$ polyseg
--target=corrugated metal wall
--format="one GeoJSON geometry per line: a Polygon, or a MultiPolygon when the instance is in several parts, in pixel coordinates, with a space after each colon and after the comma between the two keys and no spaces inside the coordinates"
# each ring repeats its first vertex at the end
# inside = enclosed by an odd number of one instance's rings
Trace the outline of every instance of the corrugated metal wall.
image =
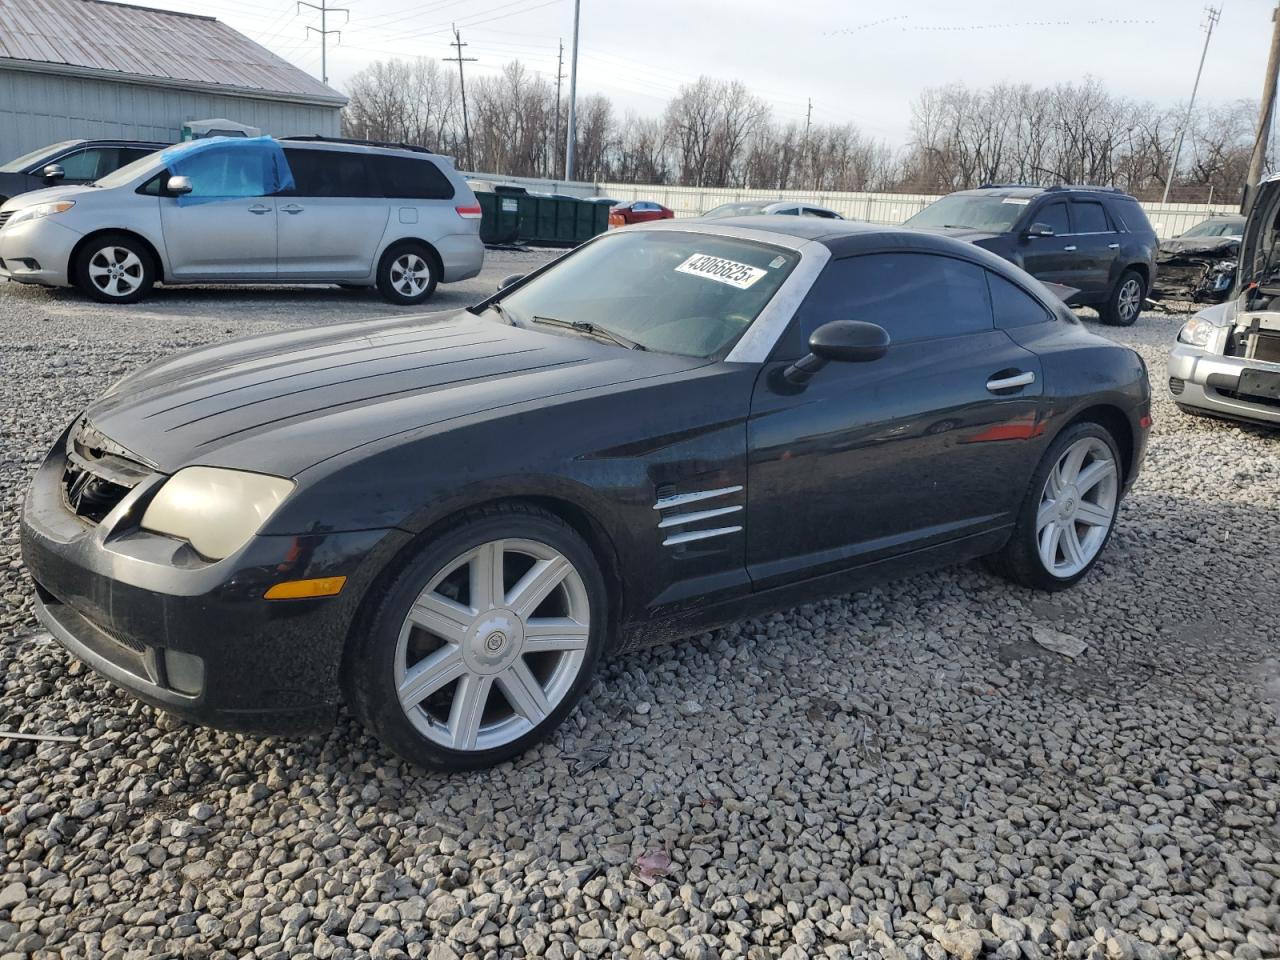
{"type": "Polygon", "coordinates": [[[262,128],[264,133],[280,136],[309,134],[340,135],[340,112],[338,108],[220,95],[203,94],[147,85],[0,69],[0,163],[41,146],[72,138],[124,138],[176,142],[185,120],[224,118],[262,128]]]}

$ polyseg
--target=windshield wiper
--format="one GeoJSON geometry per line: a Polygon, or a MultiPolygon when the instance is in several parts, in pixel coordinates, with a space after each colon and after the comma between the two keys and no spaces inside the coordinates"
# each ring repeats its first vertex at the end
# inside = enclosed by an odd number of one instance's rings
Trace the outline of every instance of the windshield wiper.
{"type": "Polygon", "coordinates": [[[590,336],[610,342],[628,349],[642,351],[647,350],[644,346],[618,333],[588,321],[569,321],[557,318],[541,316],[533,316],[532,323],[568,329],[590,336]]]}

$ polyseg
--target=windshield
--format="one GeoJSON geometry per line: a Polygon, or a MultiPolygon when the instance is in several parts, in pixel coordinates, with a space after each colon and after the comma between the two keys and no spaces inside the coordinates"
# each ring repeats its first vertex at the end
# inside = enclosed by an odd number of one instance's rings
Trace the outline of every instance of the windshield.
{"type": "Polygon", "coordinates": [[[717,207],[703,214],[703,218],[718,218],[755,215],[762,214],[769,203],[763,202],[742,202],[725,204],[717,207]]]}
{"type": "Polygon", "coordinates": [[[1031,201],[1026,198],[954,194],[938,200],[906,221],[903,226],[933,228],[963,228],[995,233],[1007,232],[1020,217],[1031,201]]]}
{"type": "Polygon", "coordinates": [[[760,243],[683,231],[622,231],[589,243],[502,298],[501,307],[510,319],[525,326],[538,318],[594,327],[620,336],[646,349],[697,357],[713,357],[726,352],[756,318],[797,263],[798,253],[760,243]]]}
{"type": "Polygon", "coordinates": [[[0,166],[0,172],[6,173],[21,172],[44,157],[56,154],[80,142],[76,140],[69,140],[46,146],[18,157],[0,166]]]}
{"type": "Polygon", "coordinates": [[[111,188],[127,184],[138,176],[155,167],[157,159],[157,151],[136,160],[95,181],[93,185],[98,187],[111,188]]]}
{"type": "Polygon", "coordinates": [[[1236,221],[1206,220],[1194,226],[1181,235],[1185,237],[1216,237],[1221,236],[1238,237],[1243,235],[1243,221],[1236,221]]]}

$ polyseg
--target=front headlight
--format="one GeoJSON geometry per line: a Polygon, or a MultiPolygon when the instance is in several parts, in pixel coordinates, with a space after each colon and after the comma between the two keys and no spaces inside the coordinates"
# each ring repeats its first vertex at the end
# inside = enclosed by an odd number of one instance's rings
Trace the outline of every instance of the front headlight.
{"type": "Polygon", "coordinates": [[[1205,348],[1213,337],[1218,327],[1201,317],[1197,316],[1188,321],[1181,329],[1178,335],[1178,340],[1184,343],[1205,348]]]}
{"type": "Polygon", "coordinates": [[[66,212],[75,206],[75,201],[68,201],[64,200],[36,205],[19,210],[9,220],[10,226],[23,222],[42,218],[66,212]]]}
{"type": "Polygon", "coordinates": [[[186,540],[203,557],[210,560],[220,560],[240,549],[261,527],[295,486],[293,481],[277,477],[229,469],[194,466],[181,469],[166,481],[145,512],[141,525],[144,529],[186,540]]]}

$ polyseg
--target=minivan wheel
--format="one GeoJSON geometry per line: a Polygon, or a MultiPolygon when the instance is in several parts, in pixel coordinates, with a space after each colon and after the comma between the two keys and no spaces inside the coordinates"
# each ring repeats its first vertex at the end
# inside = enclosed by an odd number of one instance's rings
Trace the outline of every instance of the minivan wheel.
{"type": "Polygon", "coordinates": [[[1133,270],[1126,270],[1119,279],[1108,300],[1100,312],[1103,321],[1109,325],[1122,326],[1131,326],[1139,318],[1146,295],[1146,285],[1141,275],[1133,270]]]}
{"type": "Polygon", "coordinates": [[[409,305],[421,303],[432,295],[439,279],[430,252],[422,244],[401,244],[391,248],[382,256],[377,275],[377,286],[382,295],[388,300],[394,303],[409,305]]]}
{"type": "Polygon", "coordinates": [[[455,771],[489,766],[517,756],[553,731],[583,695],[606,643],[608,601],[603,579],[591,549],[571,527],[554,515],[527,505],[502,505],[466,512],[430,540],[386,589],[347,655],[346,696],[354,712],[379,740],[406,760],[432,770],[455,771]]]}
{"type": "Polygon", "coordinates": [[[1051,445],[1034,474],[1011,537],[1003,551],[990,559],[989,564],[998,575],[1030,587],[1052,591],[1068,588],[1084,577],[1096,562],[1111,535],[1119,503],[1121,487],[1121,461],[1115,441],[1106,429],[1095,422],[1082,422],[1067,428],[1051,445]]]}
{"type": "Polygon", "coordinates": [[[143,298],[150,292],[155,280],[155,267],[150,253],[141,242],[126,234],[104,234],[92,239],[78,254],[74,269],[74,280],[77,287],[88,296],[101,302],[112,303],[133,303],[143,298]]]}

